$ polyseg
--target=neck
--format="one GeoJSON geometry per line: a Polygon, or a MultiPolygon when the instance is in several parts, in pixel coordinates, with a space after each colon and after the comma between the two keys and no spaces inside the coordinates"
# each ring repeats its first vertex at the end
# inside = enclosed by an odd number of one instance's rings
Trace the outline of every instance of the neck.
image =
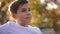
{"type": "Polygon", "coordinates": [[[28,25],[22,22],[18,21],[16,21],[16,25],[17,24],[21,26],[28,27],[28,25]]]}

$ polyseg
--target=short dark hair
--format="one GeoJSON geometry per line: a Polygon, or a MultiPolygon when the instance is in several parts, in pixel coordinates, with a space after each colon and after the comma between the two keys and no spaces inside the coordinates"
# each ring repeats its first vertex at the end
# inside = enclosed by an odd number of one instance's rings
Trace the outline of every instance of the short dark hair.
{"type": "Polygon", "coordinates": [[[17,13],[18,7],[21,5],[28,3],[28,1],[26,0],[16,0],[18,1],[14,1],[10,4],[9,9],[9,11],[13,13],[17,13]]]}

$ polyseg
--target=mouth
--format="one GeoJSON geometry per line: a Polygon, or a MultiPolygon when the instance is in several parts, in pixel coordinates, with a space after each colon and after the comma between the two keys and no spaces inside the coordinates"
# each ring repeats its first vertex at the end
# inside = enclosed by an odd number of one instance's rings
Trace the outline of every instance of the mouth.
{"type": "Polygon", "coordinates": [[[27,17],[24,19],[31,19],[31,17],[27,17]]]}
{"type": "Polygon", "coordinates": [[[26,17],[26,19],[29,19],[31,17],[26,17]]]}

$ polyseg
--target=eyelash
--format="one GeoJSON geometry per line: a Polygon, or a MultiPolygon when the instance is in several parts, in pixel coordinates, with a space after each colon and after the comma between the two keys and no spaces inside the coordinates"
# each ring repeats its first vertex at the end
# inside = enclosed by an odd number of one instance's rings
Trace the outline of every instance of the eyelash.
{"type": "Polygon", "coordinates": [[[22,10],[22,12],[25,12],[27,10],[22,10]]]}
{"type": "MultiPolygon", "coordinates": [[[[22,10],[22,12],[25,12],[26,10],[22,10]]],[[[29,12],[30,10],[31,9],[28,10],[29,12]]]]}
{"type": "Polygon", "coordinates": [[[30,11],[30,10],[31,9],[27,10],[30,11]]]}

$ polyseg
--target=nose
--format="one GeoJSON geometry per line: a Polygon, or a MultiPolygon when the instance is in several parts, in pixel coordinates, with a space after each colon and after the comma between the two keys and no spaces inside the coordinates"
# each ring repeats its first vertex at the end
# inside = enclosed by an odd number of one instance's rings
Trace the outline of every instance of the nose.
{"type": "Polygon", "coordinates": [[[27,12],[26,15],[29,16],[31,15],[31,12],[27,12]]]}

